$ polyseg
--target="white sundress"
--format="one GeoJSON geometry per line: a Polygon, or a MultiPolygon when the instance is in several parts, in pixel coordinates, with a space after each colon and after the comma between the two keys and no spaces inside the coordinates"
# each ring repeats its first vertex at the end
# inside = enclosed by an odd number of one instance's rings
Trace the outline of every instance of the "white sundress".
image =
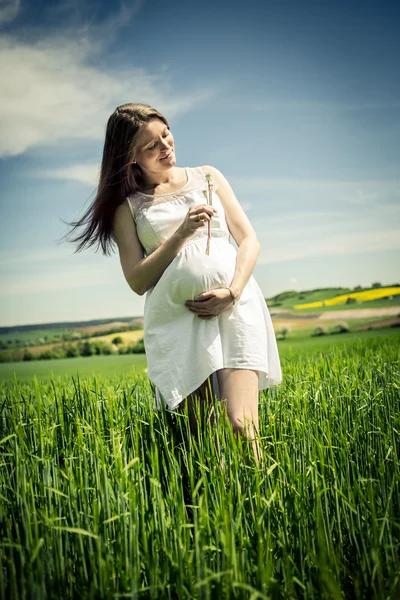
{"type": "MultiPolygon", "coordinates": [[[[206,255],[207,237],[207,224],[198,229],[186,242],[164,271],[157,283],[146,292],[144,311],[144,342],[147,361],[147,375],[155,387],[154,409],[167,408],[174,411],[183,400],[211,376],[211,381],[217,382],[216,371],[223,368],[251,369],[258,371],[258,389],[262,390],[281,383],[282,373],[276,340],[271,318],[263,295],[252,274],[239,299],[214,318],[202,319],[184,305],[202,292],[231,284],[235,271],[237,250],[229,240],[230,233],[227,225],[223,206],[216,192],[212,190],[212,205],[219,211],[211,219],[210,255],[206,255]]],[[[138,237],[147,257],[175,232],[183,221],[190,207],[208,202],[202,190],[208,191],[208,183],[202,167],[186,167],[187,184],[178,191],[161,195],[149,195],[137,192],[126,198],[136,225],[138,237]]]]}

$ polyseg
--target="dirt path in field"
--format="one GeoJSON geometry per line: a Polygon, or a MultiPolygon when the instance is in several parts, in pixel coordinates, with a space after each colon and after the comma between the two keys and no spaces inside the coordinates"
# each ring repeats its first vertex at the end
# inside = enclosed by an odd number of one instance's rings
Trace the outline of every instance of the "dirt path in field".
{"type": "Polygon", "coordinates": [[[326,320],[349,319],[360,319],[365,318],[396,315],[400,314],[400,306],[392,306],[394,307],[379,308],[361,309],[339,310],[325,312],[318,316],[318,320],[326,320]]]}
{"type": "Polygon", "coordinates": [[[400,318],[398,317],[396,318],[389,319],[383,320],[381,320],[377,322],[357,327],[356,331],[371,329],[379,329],[383,327],[392,327],[396,326],[399,327],[400,325],[400,318]]]}

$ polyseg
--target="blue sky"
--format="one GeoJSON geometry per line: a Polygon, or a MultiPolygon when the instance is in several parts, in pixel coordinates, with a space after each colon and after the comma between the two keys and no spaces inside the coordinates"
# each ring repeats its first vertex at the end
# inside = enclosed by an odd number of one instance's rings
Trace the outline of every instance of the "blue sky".
{"type": "Polygon", "coordinates": [[[0,135],[1,218],[0,243],[0,326],[143,315],[144,298],[131,291],[122,274],[117,248],[111,258],[89,249],[75,255],[73,243],[59,241],[68,228],[62,221],[76,220],[92,202],[97,185],[107,119],[117,105],[128,102],[146,102],[166,114],[175,138],[177,166],[214,165],[225,175],[255,229],[262,248],[253,273],[265,297],[291,289],[397,283],[400,279],[400,82],[398,60],[400,53],[400,11],[395,2],[258,2],[137,2],[113,3],[70,0],[55,3],[6,1],[0,7],[1,122],[0,135]]]}

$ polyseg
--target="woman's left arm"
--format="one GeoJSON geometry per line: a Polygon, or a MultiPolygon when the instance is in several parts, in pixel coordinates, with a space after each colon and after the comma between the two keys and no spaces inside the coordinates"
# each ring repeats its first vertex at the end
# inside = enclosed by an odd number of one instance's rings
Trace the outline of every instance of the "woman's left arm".
{"type": "Polygon", "coordinates": [[[242,295],[243,290],[250,278],[254,269],[260,250],[260,246],[255,232],[247,216],[243,210],[230,185],[227,180],[219,170],[211,166],[203,166],[203,170],[209,173],[214,182],[214,189],[222,203],[228,228],[238,247],[237,253],[235,273],[230,286],[237,299],[242,295]]]}

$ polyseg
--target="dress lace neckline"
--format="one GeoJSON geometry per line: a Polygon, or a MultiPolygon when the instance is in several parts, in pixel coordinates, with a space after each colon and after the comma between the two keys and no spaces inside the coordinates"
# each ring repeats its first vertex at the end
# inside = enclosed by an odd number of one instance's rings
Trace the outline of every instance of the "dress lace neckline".
{"type": "Polygon", "coordinates": [[[187,180],[184,186],[181,188],[172,192],[161,194],[146,194],[139,191],[135,192],[139,195],[143,196],[147,198],[155,198],[174,195],[181,192],[182,191],[189,185],[190,181],[190,172],[187,167],[184,167],[185,169],[187,180]]]}

